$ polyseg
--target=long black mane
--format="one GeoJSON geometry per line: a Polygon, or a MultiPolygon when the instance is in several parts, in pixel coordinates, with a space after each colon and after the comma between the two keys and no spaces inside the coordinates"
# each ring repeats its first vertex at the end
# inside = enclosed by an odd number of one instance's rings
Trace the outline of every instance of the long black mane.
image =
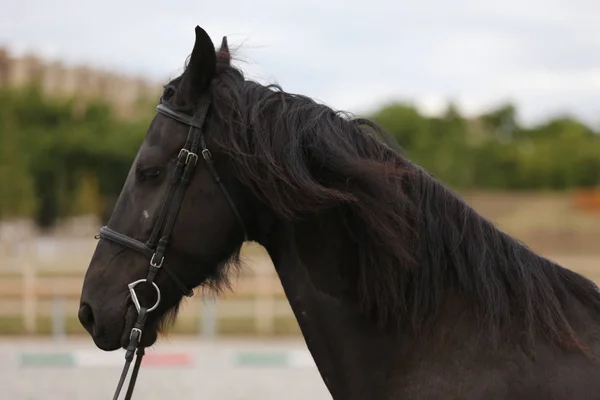
{"type": "MultiPolygon", "coordinates": [[[[561,345],[580,345],[567,314],[567,299],[574,297],[600,312],[600,294],[592,282],[539,256],[480,216],[454,193],[404,156],[395,142],[372,123],[336,111],[307,97],[285,92],[276,85],[266,86],[244,79],[242,72],[222,62],[211,88],[213,117],[229,128],[215,132],[214,137],[219,150],[231,156],[240,181],[282,218],[293,220],[337,209],[340,223],[347,228],[347,236],[359,253],[356,289],[362,312],[374,318],[383,327],[410,326],[418,333],[436,319],[449,293],[457,293],[467,299],[484,332],[492,338],[498,338],[515,327],[532,337],[540,333],[561,345]]],[[[166,90],[184,94],[177,81],[166,90]]],[[[178,103],[185,104],[180,94],[178,103]]]]}

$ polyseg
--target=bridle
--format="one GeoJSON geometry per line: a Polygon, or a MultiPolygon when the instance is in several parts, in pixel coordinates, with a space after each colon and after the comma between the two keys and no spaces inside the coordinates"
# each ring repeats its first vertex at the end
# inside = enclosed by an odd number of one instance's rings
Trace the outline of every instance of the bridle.
{"type": "Polygon", "coordinates": [[[184,284],[173,271],[163,265],[164,260],[169,241],[186,189],[190,182],[199,158],[199,150],[211,174],[223,193],[238,221],[244,233],[244,239],[247,240],[247,232],[243,219],[216,170],[211,152],[207,148],[203,130],[210,104],[206,99],[199,106],[193,117],[171,109],[162,100],[157,107],[157,112],[188,126],[189,130],[184,146],[179,152],[169,189],[162,203],[160,213],[149,238],[145,243],[105,226],[101,228],[97,238],[105,239],[141,253],[149,258],[149,270],[145,279],[137,280],[128,284],[130,295],[138,314],[137,319],[130,333],[130,340],[126,350],[125,363],[113,400],[117,400],[123,385],[135,352],[137,356],[126,395],[126,400],[131,398],[143,356],[145,352],[144,348],[140,343],[142,332],[148,313],[156,309],[160,303],[161,297],[160,290],[154,280],[160,269],[165,270],[184,295],[191,298],[193,291],[184,284]],[[135,289],[137,285],[145,282],[152,285],[156,292],[157,298],[155,304],[150,308],[140,305],[135,289]]]}

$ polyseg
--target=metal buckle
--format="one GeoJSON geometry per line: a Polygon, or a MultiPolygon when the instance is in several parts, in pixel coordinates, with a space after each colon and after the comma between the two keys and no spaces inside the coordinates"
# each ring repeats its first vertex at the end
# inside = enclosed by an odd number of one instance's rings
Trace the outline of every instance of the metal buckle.
{"type": "Polygon", "coordinates": [[[188,153],[186,159],[186,164],[190,163],[190,160],[193,159],[194,161],[194,166],[196,165],[198,160],[198,156],[196,153],[190,152],[188,150],[188,153]]]}
{"type": "Polygon", "coordinates": [[[212,155],[210,151],[206,148],[201,151],[202,155],[205,160],[209,160],[212,159],[212,155]]]}
{"type": "Polygon", "coordinates": [[[142,330],[134,327],[131,331],[130,334],[129,339],[131,339],[133,335],[134,331],[138,331],[139,332],[139,336],[137,337],[137,341],[140,342],[141,340],[142,334],[142,330]]]}
{"type": "Polygon", "coordinates": [[[188,149],[182,148],[179,153],[178,155],[178,159],[182,157],[184,154],[186,157],[186,162],[187,160],[187,156],[189,153],[188,149]]]}
{"type": "Polygon", "coordinates": [[[156,253],[154,253],[151,258],[150,263],[151,266],[155,268],[161,268],[162,265],[164,260],[164,256],[162,256],[160,262],[158,263],[156,263],[155,259],[156,253]]]}
{"type": "MultiPolygon", "coordinates": [[[[147,279],[141,279],[136,281],[129,284],[128,285],[132,300],[139,314],[139,312],[141,307],[134,287],[143,282],[147,282],[147,279]]],[[[148,313],[156,309],[160,302],[161,298],[161,293],[158,287],[155,282],[150,282],[154,287],[157,293],[157,298],[156,302],[152,307],[147,310],[148,313]]]]}
{"type": "Polygon", "coordinates": [[[183,154],[184,155],[186,156],[185,163],[186,164],[190,163],[191,159],[192,160],[194,161],[194,165],[196,165],[198,160],[198,155],[184,148],[182,148],[179,153],[178,158],[181,158],[183,154]]]}

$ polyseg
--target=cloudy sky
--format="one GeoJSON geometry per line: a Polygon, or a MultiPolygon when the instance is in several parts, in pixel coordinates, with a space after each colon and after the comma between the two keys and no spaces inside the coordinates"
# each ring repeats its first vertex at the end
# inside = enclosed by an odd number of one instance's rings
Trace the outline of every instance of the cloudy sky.
{"type": "Polygon", "coordinates": [[[335,108],[361,113],[369,112],[385,102],[395,99],[412,101],[426,113],[437,113],[452,98],[465,113],[473,114],[507,101],[517,103],[523,123],[534,123],[550,115],[570,113],[600,127],[600,0],[421,0],[417,1],[391,0],[346,1],[338,0],[231,0],[227,1],[189,0],[78,0],[42,0],[14,1],[2,0],[0,19],[0,45],[7,45],[15,52],[34,51],[50,58],[75,63],[87,63],[163,81],[178,74],[193,45],[195,25],[203,26],[218,45],[223,34],[228,36],[231,47],[238,47],[239,64],[249,77],[265,82],[278,82],[286,90],[308,95],[335,108]]]}

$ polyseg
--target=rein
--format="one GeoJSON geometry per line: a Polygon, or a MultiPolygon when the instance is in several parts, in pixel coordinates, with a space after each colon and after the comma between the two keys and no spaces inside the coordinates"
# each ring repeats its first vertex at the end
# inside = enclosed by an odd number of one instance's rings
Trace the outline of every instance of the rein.
{"type": "Polygon", "coordinates": [[[248,238],[245,224],[239,212],[216,170],[211,152],[207,148],[204,134],[202,130],[208,113],[209,103],[204,101],[200,106],[194,117],[172,110],[161,101],[157,108],[157,112],[186,125],[190,128],[184,145],[177,157],[177,161],[168,192],[163,200],[159,217],[148,240],[144,243],[138,240],[114,230],[107,226],[103,226],[96,238],[108,240],[143,254],[149,258],[149,270],[145,279],[140,279],[128,284],[131,299],[138,314],[135,324],[130,333],[128,345],[126,349],[125,362],[113,399],[117,400],[121,391],[135,354],[137,356],[133,369],[125,399],[131,399],[142,360],[145,354],[145,348],[141,344],[141,338],[148,313],[152,312],[159,306],[161,299],[161,292],[154,280],[160,269],[165,270],[184,296],[191,297],[194,291],[187,287],[175,273],[163,265],[165,254],[169,241],[185,191],[190,182],[200,154],[205,161],[208,168],[234,213],[244,233],[244,241],[248,238]],[[158,295],[155,304],[149,308],[141,305],[134,288],[141,283],[151,284],[158,295]]]}

